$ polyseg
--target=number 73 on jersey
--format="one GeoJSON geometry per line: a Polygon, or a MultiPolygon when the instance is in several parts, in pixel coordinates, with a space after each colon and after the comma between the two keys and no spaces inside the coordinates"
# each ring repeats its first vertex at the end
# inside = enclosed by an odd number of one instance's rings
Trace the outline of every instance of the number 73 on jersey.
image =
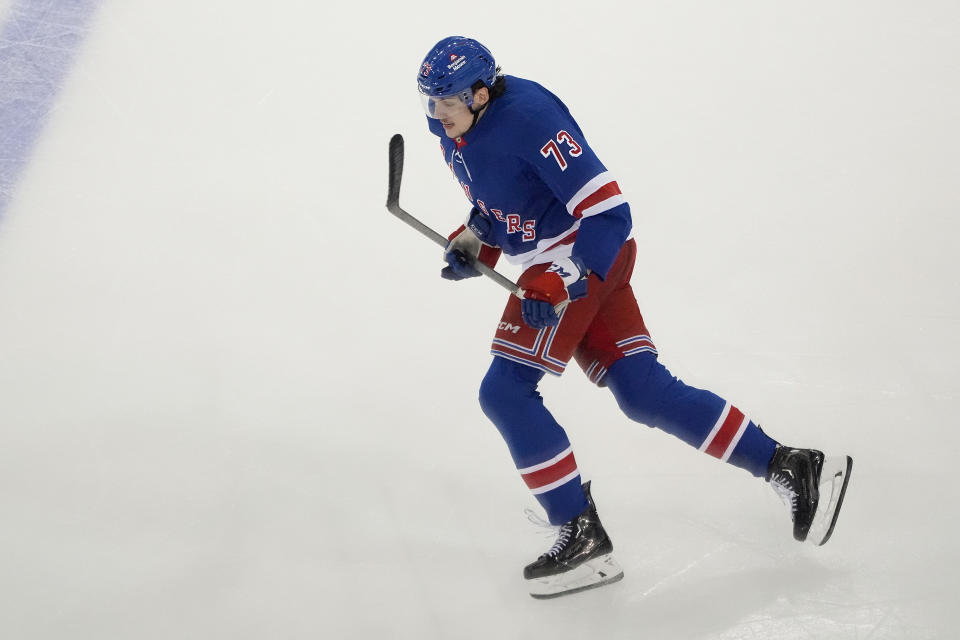
{"type": "Polygon", "coordinates": [[[548,140],[547,142],[540,150],[541,155],[545,158],[554,157],[562,172],[566,170],[568,164],[561,150],[560,145],[564,144],[569,147],[568,152],[571,157],[575,158],[582,154],[583,149],[566,130],[561,130],[556,134],[555,139],[548,140]]]}

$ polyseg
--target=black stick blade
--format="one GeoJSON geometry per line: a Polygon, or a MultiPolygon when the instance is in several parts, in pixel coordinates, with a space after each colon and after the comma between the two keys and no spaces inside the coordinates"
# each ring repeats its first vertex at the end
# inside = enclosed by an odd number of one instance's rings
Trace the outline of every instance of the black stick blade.
{"type": "Polygon", "coordinates": [[[404,156],[404,141],[401,134],[395,134],[390,138],[388,160],[389,164],[388,171],[388,195],[386,205],[392,212],[398,206],[403,168],[404,156]]]}

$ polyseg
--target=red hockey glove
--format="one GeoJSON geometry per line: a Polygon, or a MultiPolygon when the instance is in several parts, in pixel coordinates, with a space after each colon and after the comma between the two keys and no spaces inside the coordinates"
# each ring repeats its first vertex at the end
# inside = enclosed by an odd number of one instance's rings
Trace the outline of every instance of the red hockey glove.
{"type": "Polygon", "coordinates": [[[576,300],[585,296],[587,292],[587,269],[578,257],[572,256],[554,262],[546,271],[525,285],[521,305],[521,309],[524,321],[531,327],[537,329],[557,325],[559,321],[558,311],[563,303],[576,300]]]}

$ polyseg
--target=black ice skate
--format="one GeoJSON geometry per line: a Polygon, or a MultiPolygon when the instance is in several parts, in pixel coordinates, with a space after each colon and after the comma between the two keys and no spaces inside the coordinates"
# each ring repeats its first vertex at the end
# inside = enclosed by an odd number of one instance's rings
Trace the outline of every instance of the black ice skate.
{"type": "Polygon", "coordinates": [[[589,504],[588,509],[560,527],[557,540],[553,547],[524,569],[524,577],[528,582],[531,596],[535,598],[551,598],[597,587],[619,581],[623,576],[623,571],[612,556],[613,546],[601,523],[590,492],[590,481],[582,485],[589,504]]]}
{"type": "Polygon", "coordinates": [[[790,507],[794,530],[794,538],[799,541],[807,540],[816,545],[821,545],[828,541],[835,527],[852,469],[852,460],[849,456],[827,457],[820,451],[809,449],[800,449],[778,446],[768,467],[767,479],[773,488],[790,507]]]}

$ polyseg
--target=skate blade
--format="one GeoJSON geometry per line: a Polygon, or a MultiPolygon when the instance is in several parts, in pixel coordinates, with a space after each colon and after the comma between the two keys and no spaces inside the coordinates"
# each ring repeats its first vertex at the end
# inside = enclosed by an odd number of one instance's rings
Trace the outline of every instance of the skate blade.
{"type": "Polygon", "coordinates": [[[825,457],[821,473],[819,489],[820,497],[815,515],[808,534],[807,540],[818,546],[825,544],[830,538],[834,530],[846,491],[852,469],[852,458],[848,456],[825,457]]]}
{"type": "Polygon", "coordinates": [[[613,583],[622,579],[624,574],[622,569],[610,553],[586,562],[572,569],[561,574],[528,580],[530,595],[537,599],[547,599],[567,595],[613,583]]]}

